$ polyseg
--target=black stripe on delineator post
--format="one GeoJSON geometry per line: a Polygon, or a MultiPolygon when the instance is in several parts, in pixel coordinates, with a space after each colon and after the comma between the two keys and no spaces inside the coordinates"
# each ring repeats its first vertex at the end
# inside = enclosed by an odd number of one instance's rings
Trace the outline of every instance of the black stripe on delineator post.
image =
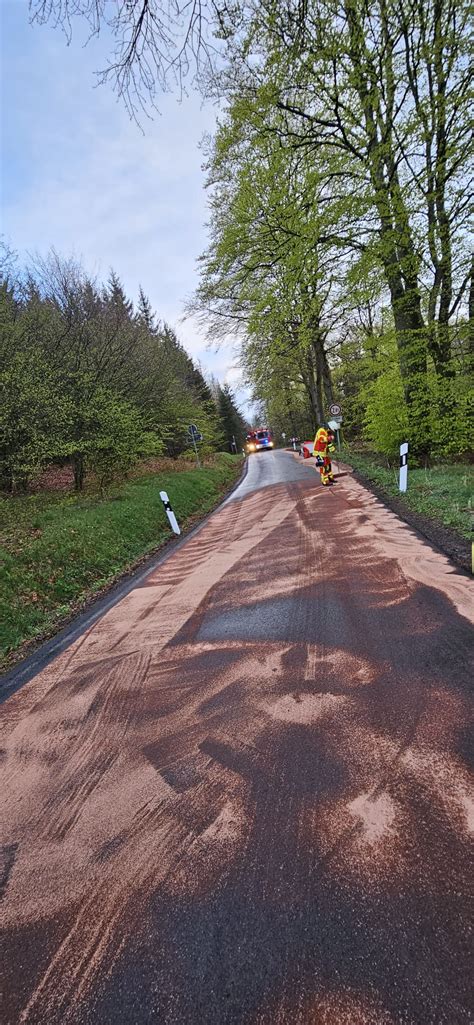
{"type": "Polygon", "coordinates": [[[174,533],[179,534],[181,533],[181,531],[171,505],[167,492],[161,490],[160,497],[162,502],[168,519],[171,527],[174,533]]]}
{"type": "Polygon", "coordinates": [[[408,459],[408,454],[406,453],[400,456],[400,467],[407,465],[408,459]]]}

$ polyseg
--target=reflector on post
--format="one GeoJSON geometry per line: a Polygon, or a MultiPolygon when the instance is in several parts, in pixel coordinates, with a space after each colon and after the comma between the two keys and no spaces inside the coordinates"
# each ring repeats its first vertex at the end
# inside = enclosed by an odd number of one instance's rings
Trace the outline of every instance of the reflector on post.
{"type": "Polygon", "coordinates": [[[399,492],[407,492],[408,456],[408,443],[402,443],[400,446],[400,459],[399,482],[399,492]]]}
{"type": "Polygon", "coordinates": [[[170,524],[174,533],[179,535],[181,533],[180,528],[177,522],[176,517],[172,509],[168,496],[167,492],[163,491],[160,491],[160,497],[164,505],[165,510],[170,524]]]}

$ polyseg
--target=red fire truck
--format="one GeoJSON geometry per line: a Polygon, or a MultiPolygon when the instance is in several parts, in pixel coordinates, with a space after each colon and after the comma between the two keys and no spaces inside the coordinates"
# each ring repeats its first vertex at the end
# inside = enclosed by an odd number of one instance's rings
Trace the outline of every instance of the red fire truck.
{"type": "Polygon", "coordinates": [[[272,449],[274,446],[272,432],[266,428],[258,428],[249,432],[246,437],[245,449],[248,454],[254,452],[272,449]]]}

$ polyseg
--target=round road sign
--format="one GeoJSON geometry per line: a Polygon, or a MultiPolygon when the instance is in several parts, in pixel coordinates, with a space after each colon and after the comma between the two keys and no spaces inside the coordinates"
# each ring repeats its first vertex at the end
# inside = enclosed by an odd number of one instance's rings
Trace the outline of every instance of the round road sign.
{"type": "Polygon", "coordinates": [[[329,408],[330,415],[337,416],[341,414],[341,407],[338,403],[333,403],[329,408]]]}

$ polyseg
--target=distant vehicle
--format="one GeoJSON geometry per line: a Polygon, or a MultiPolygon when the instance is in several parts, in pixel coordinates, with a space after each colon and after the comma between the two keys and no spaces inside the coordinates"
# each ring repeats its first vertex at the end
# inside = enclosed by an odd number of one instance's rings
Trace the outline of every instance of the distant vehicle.
{"type": "Polygon", "coordinates": [[[247,433],[245,448],[247,453],[255,452],[264,450],[273,449],[274,445],[272,433],[269,429],[264,428],[260,428],[247,433]]]}

